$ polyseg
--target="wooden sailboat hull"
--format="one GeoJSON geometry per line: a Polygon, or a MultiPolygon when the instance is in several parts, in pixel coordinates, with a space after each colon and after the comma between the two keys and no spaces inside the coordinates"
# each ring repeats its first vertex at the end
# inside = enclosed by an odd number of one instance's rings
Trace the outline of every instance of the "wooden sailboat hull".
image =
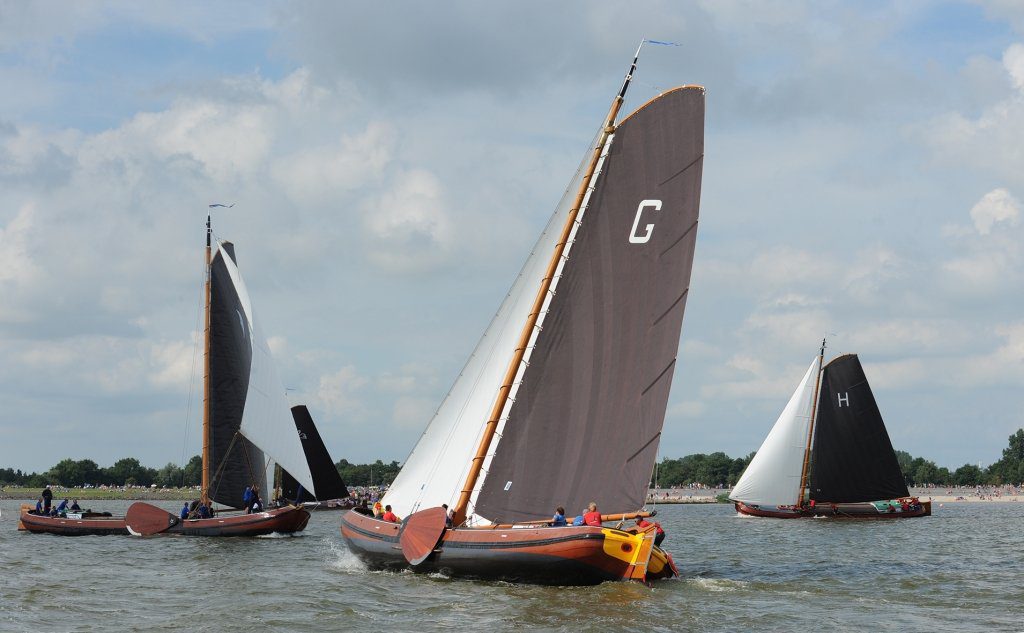
{"type": "Polygon", "coordinates": [[[23,504],[17,529],[36,534],[44,533],[65,536],[106,535],[128,535],[124,517],[100,516],[96,513],[72,514],[67,517],[53,517],[33,514],[29,512],[30,506],[23,504]]]}
{"type": "Polygon", "coordinates": [[[221,515],[206,519],[187,519],[183,521],[173,515],[151,505],[140,502],[128,510],[128,525],[134,534],[170,534],[211,537],[228,536],[251,537],[275,533],[288,534],[301,531],[306,527],[311,513],[300,507],[291,506],[248,514],[221,515]],[[151,527],[162,522],[164,526],[157,528],[151,527]]]}
{"type": "Polygon", "coordinates": [[[619,530],[587,526],[573,527],[463,528],[444,530],[432,553],[417,565],[410,564],[403,553],[400,536],[404,525],[386,522],[351,511],[342,516],[341,533],[351,551],[371,569],[410,570],[422,573],[441,573],[453,577],[553,585],[592,585],[607,581],[633,579],[646,581],[674,577],[678,574],[670,555],[650,544],[648,561],[637,560],[637,543],[643,542],[643,537],[619,530]]]}
{"type": "Polygon", "coordinates": [[[931,515],[931,501],[923,501],[905,510],[900,507],[899,503],[881,502],[846,503],[818,503],[812,508],[806,506],[798,508],[794,506],[773,506],[749,504],[734,502],[737,512],[751,516],[775,518],[809,518],[828,517],[842,519],[862,519],[873,520],[911,518],[931,515]]]}

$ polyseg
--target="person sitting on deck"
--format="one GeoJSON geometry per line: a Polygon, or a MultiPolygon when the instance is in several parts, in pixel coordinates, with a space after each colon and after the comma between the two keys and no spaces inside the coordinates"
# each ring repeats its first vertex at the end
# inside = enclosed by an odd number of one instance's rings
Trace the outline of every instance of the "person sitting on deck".
{"type": "Polygon", "coordinates": [[[263,506],[262,501],[257,493],[254,492],[249,509],[249,513],[263,512],[263,506]]]}
{"type": "MultiPolygon", "coordinates": [[[[660,547],[661,544],[665,538],[665,532],[659,522],[652,523],[656,528],[655,545],[660,547]]],[[[636,517],[636,523],[637,527],[642,529],[653,525],[643,517],[636,517]]]]}
{"type": "Polygon", "coordinates": [[[449,509],[447,504],[442,504],[441,508],[442,507],[445,511],[445,528],[453,528],[453,519],[454,511],[449,509]]]}
{"type": "Polygon", "coordinates": [[[560,506],[555,509],[555,513],[552,518],[551,525],[554,526],[566,526],[567,522],[565,516],[565,511],[563,507],[560,506]]]}
{"type": "Polygon", "coordinates": [[[599,527],[602,525],[601,514],[598,510],[596,502],[592,502],[588,504],[588,511],[583,516],[585,525],[599,527]]]}
{"type": "Polygon", "coordinates": [[[56,511],[58,515],[66,515],[68,504],[68,499],[66,498],[57,506],[56,511]]]}
{"type": "Polygon", "coordinates": [[[399,523],[400,519],[393,513],[391,505],[386,505],[384,514],[381,518],[383,521],[395,523],[399,523]]]}
{"type": "Polygon", "coordinates": [[[181,520],[185,520],[189,517],[190,510],[188,501],[185,501],[181,510],[179,514],[181,520]]]}
{"type": "Polygon", "coordinates": [[[574,519],[572,523],[573,526],[581,526],[585,525],[585,521],[584,517],[587,511],[587,508],[584,508],[574,519]]]}
{"type": "Polygon", "coordinates": [[[35,514],[40,515],[44,514],[43,498],[39,496],[35,509],[35,514]]]}
{"type": "Polygon", "coordinates": [[[198,508],[198,518],[202,519],[206,519],[211,518],[209,509],[207,505],[201,503],[198,508]]]}
{"type": "Polygon", "coordinates": [[[382,504],[378,501],[375,501],[373,507],[373,516],[376,518],[380,518],[383,514],[382,504]]]}
{"type": "Polygon", "coordinates": [[[70,507],[70,511],[75,512],[81,512],[81,508],[78,502],[80,500],[76,499],[75,499],[70,507]]]}

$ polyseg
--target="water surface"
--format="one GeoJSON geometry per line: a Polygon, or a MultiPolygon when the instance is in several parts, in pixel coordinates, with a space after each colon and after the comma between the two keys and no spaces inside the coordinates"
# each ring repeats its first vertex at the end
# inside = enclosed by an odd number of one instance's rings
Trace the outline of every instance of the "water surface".
{"type": "MultiPolygon", "coordinates": [[[[429,632],[482,627],[488,630],[643,631],[831,630],[924,631],[1024,630],[1024,533],[1024,503],[947,504],[928,518],[882,522],[853,522],[830,519],[780,520],[739,517],[728,505],[679,505],[659,507],[659,519],[668,533],[666,544],[683,572],[680,580],[659,582],[652,588],[630,583],[611,583],[585,588],[516,586],[401,573],[367,572],[348,551],[339,534],[339,512],[316,512],[301,536],[256,538],[134,537],[56,537],[16,531],[17,501],[0,501],[0,631],[165,631],[180,630],[243,631],[377,630],[429,632]]],[[[89,502],[96,509],[124,512],[128,502],[89,502]]]]}

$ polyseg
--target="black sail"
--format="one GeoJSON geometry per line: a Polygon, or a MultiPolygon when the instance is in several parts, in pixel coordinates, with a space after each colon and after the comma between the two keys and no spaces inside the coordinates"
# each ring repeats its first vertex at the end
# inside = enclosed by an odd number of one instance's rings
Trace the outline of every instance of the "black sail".
{"type": "Polygon", "coordinates": [[[286,470],[282,470],[282,495],[285,500],[302,502],[319,500],[323,501],[348,497],[348,491],[324,443],[306,406],[298,405],[291,409],[297,431],[301,440],[304,453],[306,457],[317,493],[316,498],[304,489],[300,492],[298,482],[286,470]]]}
{"type": "Polygon", "coordinates": [[[660,437],[676,359],[695,246],[703,158],[704,90],[689,86],[672,90],[652,100],[619,124],[566,261],[478,497],[473,511],[493,521],[527,520],[547,516],[559,505],[574,514],[587,502],[596,501],[603,512],[633,511],[644,504],[660,437]]]}
{"type": "Polygon", "coordinates": [[[233,246],[224,242],[211,261],[210,336],[210,426],[211,432],[210,465],[212,480],[209,493],[214,502],[233,507],[243,507],[243,490],[254,482],[266,491],[265,457],[262,451],[238,433],[246,400],[252,357],[251,335],[240,299],[223,258],[226,251],[236,263],[233,246]]]}
{"type": "Polygon", "coordinates": [[[823,502],[861,502],[892,499],[908,496],[908,490],[883,421],[857,355],[851,354],[836,358],[823,368],[812,452],[812,464],[809,483],[811,499],[823,502]]]}

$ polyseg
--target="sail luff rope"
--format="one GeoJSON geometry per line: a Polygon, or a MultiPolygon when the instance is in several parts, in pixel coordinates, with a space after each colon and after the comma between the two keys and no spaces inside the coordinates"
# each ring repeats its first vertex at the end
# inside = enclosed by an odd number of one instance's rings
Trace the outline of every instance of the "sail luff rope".
{"type": "MultiPolygon", "coordinates": [[[[568,214],[563,230],[534,303],[531,314],[540,310],[547,297],[551,279],[561,261],[561,257],[578,213],[588,193],[592,179],[609,137],[614,130],[614,123],[637,65],[639,54],[643,44],[642,39],[619,92],[614,99],[604,122],[599,143],[594,149],[588,169],[573,206],[568,214]]],[[[500,387],[495,404],[488,419],[476,454],[472,459],[469,474],[454,508],[454,523],[461,523],[465,520],[468,504],[487,454],[513,382],[518,371],[524,352],[517,352],[510,363],[500,387]]],[[[524,325],[518,347],[525,347],[533,334],[537,316],[532,316],[524,325]]]]}

